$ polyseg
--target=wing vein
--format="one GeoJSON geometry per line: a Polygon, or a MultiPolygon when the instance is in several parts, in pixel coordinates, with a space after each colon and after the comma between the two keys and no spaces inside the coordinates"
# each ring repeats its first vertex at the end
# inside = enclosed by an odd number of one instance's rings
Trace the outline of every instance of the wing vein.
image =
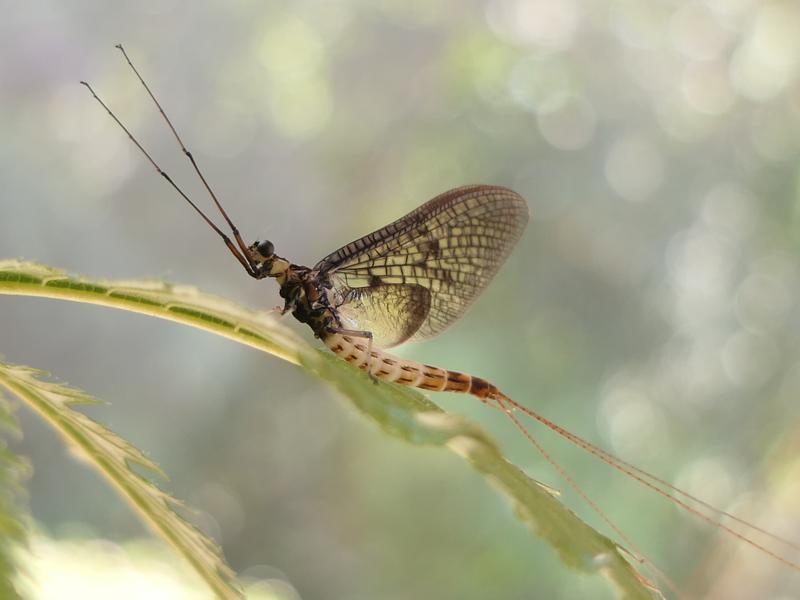
{"type": "Polygon", "coordinates": [[[441,332],[462,316],[474,300],[489,283],[522,235],[528,220],[528,209],[524,199],[514,192],[499,186],[475,185],[455,189],[440,195],[398,220],[342,247],[318,262],[315,268],[328,277],[344,301],[338,309],[351,326],[379,333],[384,346],[429,338],[441,332]]]}

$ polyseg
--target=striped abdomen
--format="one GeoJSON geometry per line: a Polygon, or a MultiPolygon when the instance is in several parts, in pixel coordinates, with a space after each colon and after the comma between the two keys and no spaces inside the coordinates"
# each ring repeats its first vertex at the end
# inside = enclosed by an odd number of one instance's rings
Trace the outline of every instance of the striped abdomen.
{"type": "Polygon", "coordinates": [[[331,333],[324,337],[323,341],[328,348],[345,360],[365,371],[369,363],[369,372],[378,379],[392,382],[402,385],[435,391],[447,391],[471,394],[486,402],[500,394],[496,387],[485,380],[471,375],[443,369],[396,357],[380,349],[373,346],[368,358],[368,340],[348,335],[331,333]]]}

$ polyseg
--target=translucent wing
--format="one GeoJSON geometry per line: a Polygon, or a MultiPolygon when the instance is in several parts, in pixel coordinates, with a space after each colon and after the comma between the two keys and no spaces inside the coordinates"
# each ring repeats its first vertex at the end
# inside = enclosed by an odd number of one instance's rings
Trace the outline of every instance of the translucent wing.
{"type": "Polygon", "coordinates": [[[380,347],[388,348],[405,342],[418,330],[429,313],[431,294],[426,288],[418,285],[378,285],[373,287],[354,288],[349,291],[338,311],[344,327],[352,329],[370,331],[373,335],[373,342],[380,347]]]}
{"type": "Polygon", "coordinates": [[[352,328],[369,330],[368,323],[384,326],[383,337],[397,344],[407,340],[416,341],[436,335],[457,320],[491,280],[521,235],[528,221],[528,208],[521,196],[506,188],[482,185],[457,188],[440,195],[398,220],[339,249],[320,261],[314,268],[327,275],[345,300],[338,310],[347,313],[352,328]],[[420,292],[406,290],[389,293],[387,288],[424,288],[430,296],[419,309],[409,310],[409,302],[419,301],[420,292]],[[347,305],[359,297],[360,303],[347,305]]]}

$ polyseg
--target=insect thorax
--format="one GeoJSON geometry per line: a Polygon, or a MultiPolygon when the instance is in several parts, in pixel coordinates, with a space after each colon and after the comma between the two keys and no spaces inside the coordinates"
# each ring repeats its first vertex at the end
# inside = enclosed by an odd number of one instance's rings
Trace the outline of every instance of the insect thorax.
{"type": "Polygon", "coordinates": [[[285,299],[285,309],[290,310],[295,318],[299,321],[309,325],[317,337],[321,336],[328,328],[337,324],[336,314],[330,299],[330,285],[324,277],[320,277],[317,272],[312,271],[306,267],[291,265],[286,271],[285,276],[281,282],[280,296],[285,299]]]}

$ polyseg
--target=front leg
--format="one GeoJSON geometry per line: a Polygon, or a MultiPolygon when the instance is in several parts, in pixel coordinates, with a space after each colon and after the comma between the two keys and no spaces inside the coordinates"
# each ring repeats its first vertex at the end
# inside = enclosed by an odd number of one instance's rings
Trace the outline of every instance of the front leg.
{"type": "Polygon", "coordinates": [[[286,301],[283,307],[279,306],[275,306],[274,308],[268,310],[267,313],[271,315],[284,316],[288,312],[292,312],[296,305],[294,301],[286,300],[286,301]]]}
{"type": "Polygon", "coordinates": [[[281,316],[285,315],[288,312],[293,312],[296,306],[296,300],[293,298],[287,299],[284,306],[281,310],[281,316]]]}

